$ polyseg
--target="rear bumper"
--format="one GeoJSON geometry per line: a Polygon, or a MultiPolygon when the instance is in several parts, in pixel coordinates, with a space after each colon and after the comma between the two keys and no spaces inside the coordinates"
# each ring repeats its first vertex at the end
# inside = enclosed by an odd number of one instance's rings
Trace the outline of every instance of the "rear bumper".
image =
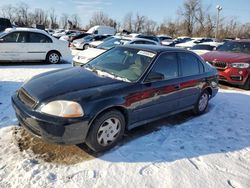
{"type": "Polygon", "coordinates": [[[12,104],[14,109],[16,113],[17,118],[21,126],[23,126],[26,130],[34,135],[43,139],[48,142],[52,143],[61,144],[78,144],[84,142],[88,132],[89,127],[89,123],[88,118],[74,119],[73,118],[69,119],[69,118],[54,117],[34,111],[25,106],[19,99],[16,94],[12,96],[12,104]]]}
{"type": "Polygon", "coordinates": [[[230,83],[234,85],[238,85],[240,86],[244,85],[249,76],[250,72],[249,69],[245,69],[231,68],[226,68],[225,70],[221,70],[221,69],[218,70],[219,76],[219,80],[222,81],[230,83]]]}

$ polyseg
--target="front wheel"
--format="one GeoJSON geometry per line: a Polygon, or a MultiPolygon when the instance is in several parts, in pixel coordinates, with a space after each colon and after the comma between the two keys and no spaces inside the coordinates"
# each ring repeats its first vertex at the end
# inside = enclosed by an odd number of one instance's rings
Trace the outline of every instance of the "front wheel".
{"type": "Polygon", "coordinates": [[[91,126],[90,130],[86,139],[86,143],[93,151],[98,152],[109,149],[115,146],[117,143],[122,137],[124,133],[125,127],[125,120],[123,115],[121,112],[114,110],[110,111],[108,111],[102,114],[95,119],[91,126]]]}
{"type": "Polygon", "coordinates": [[[194,112],[196,115],[200,115],[204,113],[206,110],[208,105],[209,99],[209,94],[207,90],[206,90],[202,92],[199,97],[196,103],[194,108],[194,112]]]}
{"type": "Polygon", "coordinates": [[[57,52],[56,52],[52,51],[54,52],[49,52],[46,57],[46,62],[52,64],[56,64],[60,62],[60,54],[57,52]]]}

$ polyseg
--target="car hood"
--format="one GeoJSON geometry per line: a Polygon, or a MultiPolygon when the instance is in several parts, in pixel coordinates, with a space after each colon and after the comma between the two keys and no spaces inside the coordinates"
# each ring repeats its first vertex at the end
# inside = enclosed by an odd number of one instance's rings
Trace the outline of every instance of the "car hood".
{"type": "Polygon", "coordinates": [[[70,68],[53,71],[41,74],[34,77],[22,86],[27,93],[33,98],[37,101],[43,101],[48,99],[57,97],[61,95],[67,94],[73,92],[84,90],[92,88],[110,85],[120,83],[125,83],[125,82],[107,77],[102,77],[93,72],[81,67],[75,68],[70,68]]]}
{"type": "Polygon", "coordinates": [[[76,55],[73,59],[74,61],[79,62],[83,64],[87,63],[87,62],[101,54],[105,52],[106,50],[95,48],[88,48],[88,49],[81,52],[76,55]]]}
{"type": "Polygon", "coordinates": [[[215,61],[231,63],[236,62],[250,62],[250,54],[242,53],[225,52],[221,51],[212,51],[214,52],[209,52],[205,54],[202,55],[202,58],[205,60],[210,62],[215,61]]]}

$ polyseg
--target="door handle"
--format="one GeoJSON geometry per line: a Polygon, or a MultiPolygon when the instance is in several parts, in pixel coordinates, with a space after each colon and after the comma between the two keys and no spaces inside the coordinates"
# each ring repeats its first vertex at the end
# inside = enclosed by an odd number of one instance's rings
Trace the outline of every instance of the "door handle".
{"type": "Polygon", "coordinates": [[[180,84],[176,84],[178,85],[174,85],[175,90],[176,89],[180,89],[180,84]]]}

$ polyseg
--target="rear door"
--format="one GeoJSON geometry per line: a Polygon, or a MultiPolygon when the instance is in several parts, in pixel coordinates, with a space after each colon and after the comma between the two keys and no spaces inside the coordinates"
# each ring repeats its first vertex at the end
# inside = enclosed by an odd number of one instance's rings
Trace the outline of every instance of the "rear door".
{"type": "Polygon", "coordinates": [[[133,112],[136,118],[135,122],[136,121],[142,121],[150,119],[154,119],[172,112],[179,108],[179,103],[178,105],[179,95],[179,67],[177,55],[176,53],[165,53],[160,55],[149,73],[143,83],[142,88],[141,99],[140,104],[134,112],[133,112]]]}
{"type": "Polygon", "coordinates": [[[29,60],[45,60],[46,58],[47,52],[52,49],[52,45],[53,43],[52,39],[45,35],[41,33],[31,32],[29,32],[29,39],[27,45],[27,51],[29,60]]]}
{"type": "Polygon", "coordinates": [[[26,32],[19,32],[15,31],[17,32],[12,32],[8,34],[1,38],[0,47],[0,60],[2,61],[6,60],[7,61],[15,61],[26,60],[27,50],[27,48],[26,43],[28,39],[27,34],[26,32]]]}
{"type": "Polygon", "coordinates": [[[201,90],[202,84],[205,80],[203,73],[204,72],[204,68],[202,64],[198,58],[194,55],[192,53],[184,52],[179,52],[178,55],[180,63],[181,71],[181,79],[182,77],[180,84],[180,108],[184,108],[189,107],[195,104],[199,96],[201,90]]]}

